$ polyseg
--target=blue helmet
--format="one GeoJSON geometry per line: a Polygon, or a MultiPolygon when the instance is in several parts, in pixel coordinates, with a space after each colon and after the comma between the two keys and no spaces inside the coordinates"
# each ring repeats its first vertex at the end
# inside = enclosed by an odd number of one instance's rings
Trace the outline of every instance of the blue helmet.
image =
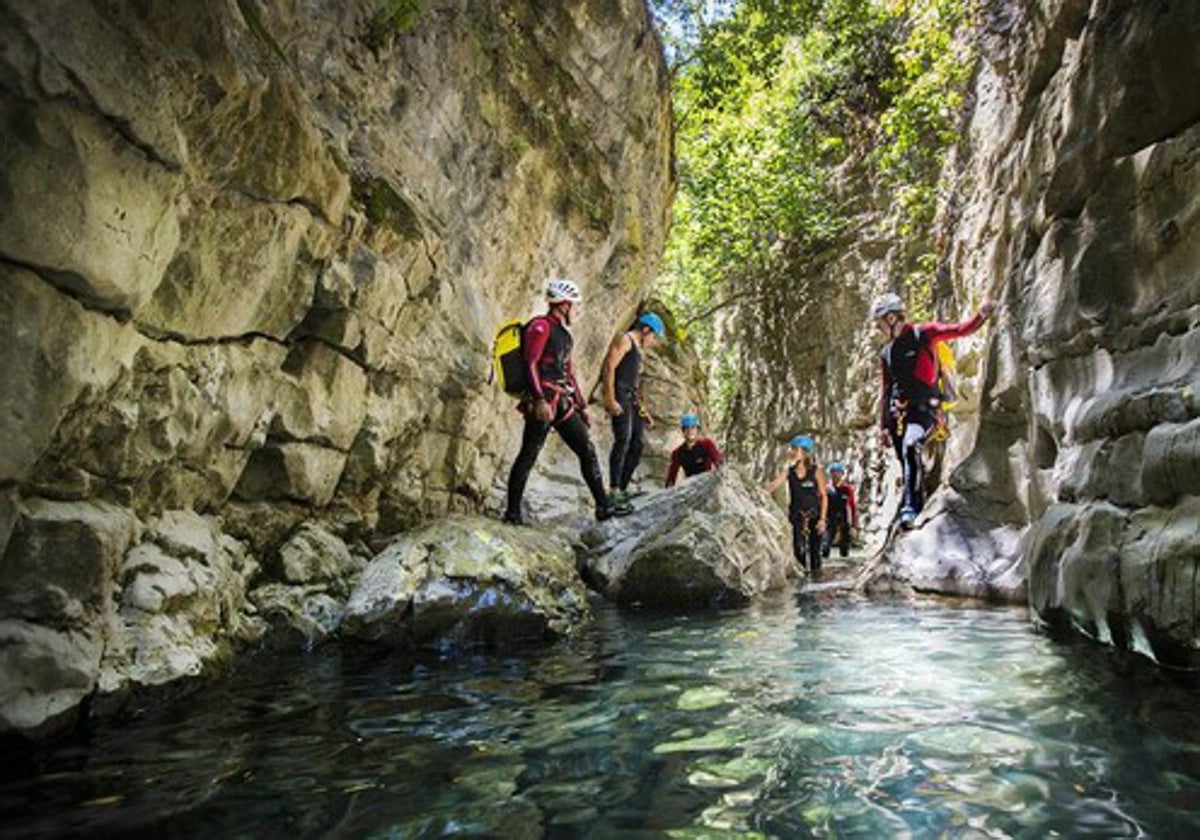
{"type": "Polygon", "coordinates": [[[841,462],[835,462],[830,464],[828,469],[831,473],[836,471],[846,473],[846,468],[841,462]]]}
{"type": "Polygon", "coordinates": [[[648,328],[659,337],[663,337],[665,330],[664,324],[660,317],[653,313],[643,313],[637,320],[635,325],[648,328]]]}
{"type": "Polygon", "coordinates": [[[814,448],[814,443],[811,437],[807,435],[798,435],[791,439],[790,446],[799,448],[807,451],[812,452],[814,448]]]}
{"type": "Polygon", "coordinates": [[[700,428],[700,421],[698,416],[694,413],[686,413],[681,418],[680,423],[681,429],[694,428],[700,428]]]}

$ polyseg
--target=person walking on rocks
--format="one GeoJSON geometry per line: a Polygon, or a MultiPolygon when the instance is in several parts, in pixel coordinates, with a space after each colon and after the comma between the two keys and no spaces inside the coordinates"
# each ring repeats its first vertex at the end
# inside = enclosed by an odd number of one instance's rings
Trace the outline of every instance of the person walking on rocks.
{"type": "Polygon", "coordinates": [[[675,485],[680,468],[689,477],[714,470],[723,463],[723,455],[712,439],[700,436],[700,421],[698,415],[686,412],[681,418],[680,427],[685,441],[672,451],[665,483],[667,489],[675,485]]]}
{"type": "Polygon", "coordinates": [[[823,556],[829,558],[832,547],[836,542],[841,557],[848,557],[852,539],[856,539],[859,525],[857,505],[853,488],[846,479],[846,470],[843,464],[836,462],[829,466],[828,501],[828,521],[824,536],[823,549],[823,556]]]}
{"type": "Polygon", "coordinates": [[[799,567],[816,575],[820,571],[822,556],[822,537],[827,523],[828,501],[825,478],[813,455],[814,444],[812,438],[806,435],[799,435],[790,440],[787,466],[763,488],[770,494],[786,481],[789,493],[789,517],[792,527],[793,552],[799,567]]]}
{"type": "Polygon", "coordinates": [[[609,462],[610,495],[608,500],[616,512],[629,512],[628,486],[639,463],[643,448],[644,428],[652,424],[641,403],[639,387],[643,353],[664,335],[665,327],[660,317],[652,313],[645,313],[638,318],[631,329],[614,338],[607,352],[603,367],[603,398],[605,410],[612,419],[613,441],[609,462]]]}
{"type": "Polygon", "coordinates": [[[551,429],[555,430],[579,459],[582,475],[595,501],[595,515],[598,520],[608,519],[615,513],[606,495],[597,455],[589,434],[590,423],[583,397],[574,373],[571,357],[573,338],[569,328],[582,301],[579,286],[567,279],[551,279],[546,286],[547,314],[531,319],[523,329],[521,341],[522,356],[525,362],[528,388],[518,407],[525,419],[521,448],[509,474],[504,522],[523,525],[522,500],[528,477],[551,429]]]}
{"type": "Polygon", "coordinates": [[[882,446],[893,446],[902,467],[904,478],[903,499],[899,514],[901,528],[912,529],[924,506],[924,468],[922,454],[925,438],[936,425],[936,417],[941,398],[937,387],[938,373],[937,343],[970,335],[980,328],[995,308],[992,302],[986,301],[973,318],[959,323],[926,322],[919,324],[907,323],[903,300],[895,293],[886,293],[873,302],[871,316],[887,340],[880,353],[881,365],[880,431],[882,446]]]}

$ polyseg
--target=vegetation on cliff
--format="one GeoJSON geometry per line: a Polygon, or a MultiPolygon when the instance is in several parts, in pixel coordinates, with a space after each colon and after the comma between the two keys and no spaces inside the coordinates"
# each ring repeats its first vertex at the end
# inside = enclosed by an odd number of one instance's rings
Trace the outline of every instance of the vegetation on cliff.
{"type": "Polygon", "coordinates": [[[733,363],[731,344],[715,340],[719,315],[771,285],[802,273],[796,266],[820,262],[853,218],[865,212],[878,212],[889,235],[910,243],[905,283],[917,302],[928,296],[935,261],[932,232],[938,177],[948,149],[955,141],[973,57],[963,33],[972,24],[974,3],[953,0],[733,0],[722,4],[696,0],[662,0],[654,5],[673,61],[673,95],[676,114],[679,191],[664,267],[664,293],[713,365],[714,401],[719,408],[727,402],[733,363]]]}

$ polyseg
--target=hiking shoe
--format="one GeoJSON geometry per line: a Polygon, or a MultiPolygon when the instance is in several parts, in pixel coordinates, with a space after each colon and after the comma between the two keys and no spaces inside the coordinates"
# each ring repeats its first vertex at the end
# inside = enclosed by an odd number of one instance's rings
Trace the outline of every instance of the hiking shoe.
{"type": "Polygon", "coordinates": [[[501,518],[503,523],[519,526],[527,524],[520,513],[514,513],[510,511],[506,511],[501,518]]]}
{"type": "Polygon", "coordinates": [[[617,517],[622,517],[628,515],[633,512],[633,508],[627,504],[623,505],[618,505],[608,504],[596,509],[595,515],[596,521],[605,521],[617,517]]]}
{"type": "Polygon", "coordinates": [[[915,523],[917,515],[915,511],[911,508],[905,507],[900,511],[899,520],[900,527],[905,530],[911,530],[915,527],[915,523]]]}
{"type": "Polygon", "coordinates": [[[608,501],[611,506],[616,507],[622,505],[628,505],[629,501],[629,495],[624,490],[614,490],[609,495],[608,501]]]}

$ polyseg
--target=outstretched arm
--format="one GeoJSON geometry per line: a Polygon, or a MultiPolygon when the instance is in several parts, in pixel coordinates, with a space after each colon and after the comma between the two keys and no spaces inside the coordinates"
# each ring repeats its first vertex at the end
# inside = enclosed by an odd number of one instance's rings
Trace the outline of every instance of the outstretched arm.
{"type": "Polygon", "coordinates": [[[973,317],[965,321],[954,323],[930,322],[920,325],[921,331],[929,336],[931,343],[939,341],[952,340],[970,335],[976,331],[983,325],[994,309],[995,304],[987,300],[973,317]]]}
{"type": "Polygon", "coordinates": [[[784,481],[786,480],[787,472],[790,467],[790,464],[789,467],[785,467],[776,477],[764,485],[764,490],[769,494],[773,494],[784,481]]]}

